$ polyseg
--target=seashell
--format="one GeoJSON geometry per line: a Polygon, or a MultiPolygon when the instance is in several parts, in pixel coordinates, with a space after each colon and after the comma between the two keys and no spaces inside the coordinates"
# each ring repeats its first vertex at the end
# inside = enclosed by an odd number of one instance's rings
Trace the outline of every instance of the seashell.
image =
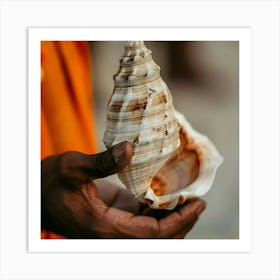
{"type": "Polygon", "coordinates": [[[118,175],[120,179],[127,188],[138,200],[156,209],[172,209],[178,205],[182,204],[189,198],[204,195],[210,188],[213,182],[217,168],[222,163],[222,158],[214,146],[207,137],[195,131],[183,116],[174,109],[171,93],[160,75],[160,67],[154,62],[151,51],[145,46],[143,41],[127,41],[125,45],[124,54],[120,60],[120,67],[114,78],[114,89],[107,107],[107,114],[106,129],[103,140],[106,147],[109,148],[123,141],[129,141],[134,147],[133,155],[130,162],[118,175]]]}

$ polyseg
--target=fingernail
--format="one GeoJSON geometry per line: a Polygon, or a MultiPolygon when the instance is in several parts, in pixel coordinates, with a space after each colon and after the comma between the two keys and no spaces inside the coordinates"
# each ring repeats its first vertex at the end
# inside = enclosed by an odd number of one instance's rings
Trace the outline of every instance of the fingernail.
{"type": "Polygon", "coordinates": [[[115,161],[117,163],[124,157],[125,153],[125,147],[123,142],[121,143],[120,143],[113,147],[112,154],[115,161]]]}
{"type": "Polygon", "coordinates": [[[196,213],[198,217],[205,209],[206,207],[206,204],[204,203],[200,203],[196,210],[196,213]]]}

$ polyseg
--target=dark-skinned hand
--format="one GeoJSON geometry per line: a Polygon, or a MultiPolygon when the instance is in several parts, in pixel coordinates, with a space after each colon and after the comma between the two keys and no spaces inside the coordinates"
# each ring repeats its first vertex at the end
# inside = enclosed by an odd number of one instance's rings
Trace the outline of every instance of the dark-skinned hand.
{"type": "Polygon", "coordinates": [[[88,155],[77,152],[68,152],[48,157],[41,162],[41,229],[51,230],[68,238],[184,238],[197,221],[200,214],[205,208],[205,202],[200,199],[194,199],[173,210],[154,210],[136,200],[128,191],[99,179],[118,172],[126,166],[132,157],[133,149],[131,143],[123,142],[105,152],[92,155],[88,155]]]}

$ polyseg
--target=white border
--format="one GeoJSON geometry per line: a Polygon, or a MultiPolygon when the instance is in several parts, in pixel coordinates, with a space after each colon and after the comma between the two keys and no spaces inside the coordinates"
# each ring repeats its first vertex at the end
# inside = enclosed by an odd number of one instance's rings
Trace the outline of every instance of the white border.
{"type": "Polygon", "coordinates": [[[30,252],[162,252],[250,252],[252,247],[252,147],[252,91],[251,87],[252,81],[252,59],[251,30],[247,28],[185,28],[181,27],[141,28],[107,28],[28,28],[28,84],[28,98],[29,125],[28,136],[29,142],[28,155],[29,159],[28,180],[29,187],[28,238],[28,248],[30,252]],[[240,171],[240,238],[236,240],[111,240],[40,240],[40,188],[40,142],[40,97],[38,93],[40,89],[40,40],[75,40],[98,41],[125,40],[140,40],[148,40],[212,41],[239,41],[240,51],[240,171]]]}
{"type": "Polygon", "coordinates": [[[0,33],[1,37],[0,60],[1,78],[0,89],[0,127],[1,131],[0,174],[0,279],[56,280],[61,279],[73,280],[112,279],[128,280],[135,279],[158,279],[162,280],[173,279],[204,279],[222,280],[229,279],[272,280],[280,279],[279,265],[280,261],[279,192],[279,114],[280,110],[279,95],[279,51],[280,17],[278,0],[217,0],[155,1],[151,0],[131,1],[105,0],[101,1],[73,0],[52,1],[2,0],[0,4],[0,33]],[[135,26],[139,25],[150,26],[155,25],[160,26],[187,26],[208,27],[249,26],[253,32],[253,153],[254,158],[253,171],[253,239],[252,249],[250,253],[144,254],[35,254],[28,253],[26,229],[27,223],[27,144],[26,140],[27,132],[27,38],[26,29],[31,26],[135,26]]]}

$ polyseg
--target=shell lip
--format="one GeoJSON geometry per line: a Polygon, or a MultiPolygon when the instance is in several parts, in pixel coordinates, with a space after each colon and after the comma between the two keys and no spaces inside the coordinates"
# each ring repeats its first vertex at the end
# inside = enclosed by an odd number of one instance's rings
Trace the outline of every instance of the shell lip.
{"type": "Polygon", "coordinates": [[[222,156],[217,156],[217,158],[213,159],[212,166],[207,170],[207,174],[200,172],[197,179],[189,185],[181,189],[168,194],[156,195],[150,186],[143,197],[151,202],[149,204],[151,208],[157,208],[155,209],[162,208],[172,210],[177,206],[180,197],[184,197],[182,203],[189,199],[194,197],[198,197],[202,196],[208,192],[212,185],[218,168],[222,164],[223,160],[222,156]],[[204,182],[203,188],[199,187],[203,180],[206,175],[209,175],[207,183],[204,182]],[[168,202],[168,207],[165,206],[168,202]],[[161,205],[164,206],[165,207],[161,207],[161,205]]]}
{"type": "Polygon", "coordinates": [[[151,186],[147,190],[145,194],[143,195],[144,199],[147,199],[151,208],[162,208],[171,210],[171,209],[175,208],[178,203],[181,202],[180,204],[193,197],[198,197],[202,196],[208,192],[212,185],[218,168],[223,162],[223,157],[219,153],[213,143],[205,136],[195,131],[187,121],[183,115],[175,110],[175,115],[180,125],[184,132],[196,142],[203,147],[202,150],[203,156],[200,160],[200,164],[199,173],[197,177],[193,182],[186,186],[178,190],[171,193],[159,195],[155,194],[151,186]]]}

